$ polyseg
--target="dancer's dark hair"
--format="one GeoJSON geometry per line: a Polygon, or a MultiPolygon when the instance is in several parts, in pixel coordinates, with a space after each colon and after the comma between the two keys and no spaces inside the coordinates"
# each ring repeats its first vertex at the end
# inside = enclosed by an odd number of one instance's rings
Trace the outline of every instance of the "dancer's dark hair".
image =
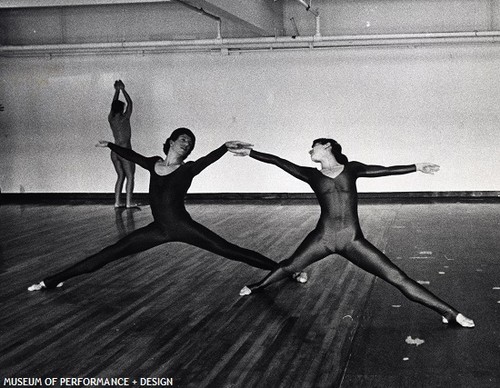
{"type": "Polygon", "coordinates": [[[328,142],[331,146],[332,153],[338,162],[344,165],[348,163],[348,159],[342,152],[342,148],[340,144],[336,141],[334,139],[328,138],[318,138],[313,141],[313,146],[318,143],[324,145],[328,144],[328,142]]]}
{"type": "Polygon", "coordinates": [[[192,140],[192,145],[191,149],[189,153],[194,149],[196,138],[193,132],[189,129],[184,127],[180,127],[180,128],[175,129],[170,136],[166,141],[164,144],[163,148],[165,155],[167,155],[169,151],[170,145],[170,140],[174,141],[178,139],[181,135],[185,135],[189,136],[192,140]]]}
{"type": "Polygon", "coordinates": [[[111,110],[114,114],[121,113],[123,112],[125,105],[125,103],[119,100],[115,100],[113,102],[112,101],[111,110]]]}

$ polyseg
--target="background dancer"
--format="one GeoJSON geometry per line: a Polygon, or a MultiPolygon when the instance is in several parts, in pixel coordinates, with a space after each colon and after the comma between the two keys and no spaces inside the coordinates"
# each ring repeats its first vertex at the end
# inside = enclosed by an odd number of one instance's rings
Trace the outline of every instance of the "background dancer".
{"type": "MultiPolygon", "coordinates": [[[[130,119],[133,109],[133,103],[131,98],[125,89],[125,85],[121,80],[117,80],[114,84],[115,91],[108,119],[114,138],[115,144],[124,148],[131,149],[131,130],[130,119]],[[126,101],[126,108],[124,102],[119,100],[120,90],[126,101]]],[[[138,206],[132,200],[134,185],[135,164],[120,156],[116,152],[111,152],[111,159],[117,174],[117,178],[114,189],[115,199],[115,207],[122,207],[133,208],[138,206]],[[125,188],[126,194],[126,199],[125,204],[122,203],[120,197],[126,179],[126,184],[125,188]]]]}
{"type": "Polygon", "coordinates": [[[441,314],[445,323],[452,321],[464,327],[474,327],[474,322],[441,300],[421,285],[409,277],[380,251],[364,238],[359,222],[357,209],[358,203],[356,180],[360,177],[376,177],[409,173],[417,171],[430,174],[439,170],[439,166],[431,163],[420,163],[411,165],[386,167],[374,165],[366,165],[359,162],[349,162],[340,145],[333,139],[322,138],[314,140],[310,153],[312,161],[320,163],[321,169],[299,166],[273,155],[259,152],[252,149],[234,149],[230,151],[240,155],[249,155],[256,160],[275,165],[297,178],[309,184],[317,196],[321,209],[321,214],[316,228],[310,232],[291,257],[279,263],[279,267],[259,282],[245,287],[240,291],[240,295],[247,295],[282,279],[297,271],[301,271],[311,264],[335,253],[340,254],[359,267],[379,277],[398,288],[407,298],[431,308],[441,314]]]}
{"type": "Polygon", "coordinates": [[[174,241],[187,243],[209,251],[232,260],[239,261],[255,267],[267,270],[278,269],[277,263],[256,252],[242,248],[227,241],[204,226],[194,221],[185,208],[184,199],[194,177],[225,154],[227,150],[250,146],[250,144],[231,140],[203,157],[193,162],[183,162],[194,148],[195,136],[188,128],[177,128],[164,144],[165,160],[158,156],[150,157],[143,156],[130,149],[122,147],[107,141],[99,141],[97,146],[108,147],[122,157],[141,166],[150,172],[150,186],[149,190],[151,211],[154,219],[152,223],[131,233],[114,244],[62,271],[46,278],[42,282],[30,286],[27,290],[34,291],[46,288],[50,289],[61,286],[63,281],[76,276],[93,272],[107,264],[123,257],[143,251],[165,243],[174,241]]]}

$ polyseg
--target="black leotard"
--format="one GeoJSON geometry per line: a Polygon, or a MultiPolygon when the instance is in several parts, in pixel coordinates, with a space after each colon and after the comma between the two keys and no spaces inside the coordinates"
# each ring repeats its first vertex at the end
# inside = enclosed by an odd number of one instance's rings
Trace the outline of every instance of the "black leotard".
{"type": "Polygon", "coordinates": [[[154,222],[133,232],[116,243],[85,259],[65,270],[44,280],[46,288],[53,288],[66,279],[85,273],[92,272],[113,261],[126,256],[143,251],[164,243],[175,241],[184,242],[204,249],[233,260],[240,261],[255,267],[268,270],[276,269],[279,264],[258,253],[230,243],[207,228],[193,220],[185,208],[184,199],[194,177],[225,154],[227,150],[226,146],[222,146],[193,162],[187,162],[166,176],[158,175],[155,171],[155,164],[163,158],[158,156],[152,157],[145,157],[132,150],[109,143],[109,148],[121,156],[141,166],[150,172],[149,196],[154,222]]]}
{"type": "Polygon", "coordinates": [[[433,309],[449,319],[455,318],[458,312],[415,281],[410,278],[394,264],[381,252],[364,238],[360,227],[357,209],[358,203],[356,180],[360,177],[375,177],[409,173],[417,171],[415,165],[385,167],[373,165],[368,165],[358,162],[348,162],[340,174],[334,178],[330,178],[315,168],[299,166],[277,156],[263,153],[252,150],[250,156],[259,161],[276,165],[293,176],[309,184],[317,196],[321,210],[321,214],[315,229],[309,233],[291,257],[279,263],[281,268],[274,271],[260,282],[249,287],[253,290],[258,290],[295,272],[302,271],[305,267],[334,253],[340,254],[359,267],[379,277],[395,286],[408,298],[433,309]]]}

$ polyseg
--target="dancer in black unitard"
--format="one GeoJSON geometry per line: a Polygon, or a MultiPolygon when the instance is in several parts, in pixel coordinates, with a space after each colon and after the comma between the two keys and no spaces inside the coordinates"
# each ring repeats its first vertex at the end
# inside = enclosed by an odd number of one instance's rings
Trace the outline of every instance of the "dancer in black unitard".
{"type": "MultiPolygon", "coordinates": [[[[195,145],[195,136],[188,128],[177,128],[164,145],[165,160],[158,156],[146,158],[130,149],[121,147],[106,141],[100,141],[97,146],[108,147],[122,157],[139,165],[150,172],[150,184],[149,191],[151,208],[154,222],[133,232],[116,243],[56,274],[48,277],[38,284],[29,287],[30,291],[58,287],[67,279],[83,274],[93,272],[107,264],[123,257],[143,251],[165,243],[174,241],[183,242],[202,248],[232,260],[239,261],[261,269],[272,270],[278,267],[277,263],[258,253],[232,244],[192,219],[185,207],[184,197],[191,184],[194,177],[207,167],[222,157],[228,149],[234,149],[250,145],[237,141],[230,141],[196,161],[183,163],[195,145]]],[[[305,273],[292,275],[298,282],[304,282],[305,273]]]]}
{"type": "Polygon", "coordinates": [[[414,165],[387,167],[351,162],[342,153],[341,147],[335,140],[322,138],[314,141],[310,153],[312,161],[321,163],[322,169],[299,166],[273,155],[263,153],[250,149],[235,149],[230,151],[239,155],[247,155],[259,161],[275,165],[299,179],[309,184],[317,196],[321,209],[321,214],[316,228],[310,232],[291,257],[279,263],[279,268],[274,270],[260,282],[245,287],[240,291],[240,295],[248,295],[305,268],[309,265],[334,253],[340,254],[359,267],[383,279],[396,287],[409,299],[422,304],[440,313],[443,317],[443,322],[453,321],[464,327],[474,327],[474,322],[441,300],[421,285],[409,277],[380,251],[364,238],[359,222],[357,210],[358,201],[356,181],[360,177],[375,177],[409,173],[417,171],[431,174],[439,170],[439,166],[429,163],[421,163],[414,165]]]}

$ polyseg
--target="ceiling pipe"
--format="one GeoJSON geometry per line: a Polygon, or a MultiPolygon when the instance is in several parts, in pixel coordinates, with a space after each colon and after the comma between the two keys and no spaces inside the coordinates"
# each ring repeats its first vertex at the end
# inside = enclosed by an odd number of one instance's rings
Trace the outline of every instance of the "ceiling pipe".
{"type": "MultiPolygon", "coordinates": [[[[320,17],[319,12],[316,8],[316,10],[312,9],[310,3],[309,4],[304,0],[296,0],[300,3],[306,8],[306,10],[315,16],[316,27],[316,31],[315,35],[316,37],[320,37],[321,36],[320,29],[320,17]]],[[[312,0],[310,0],[311,3],[312,0]]]]}
{"type": "Polygon", "coordinates": [[[294,38],[290,37],[237,38],[219,39],[185,40],[130,42],[67,44],[14,46],[0,46],[0,56],[7,57],[41,57],[65,55],[106,54],[140,54],[174,52],[209,52],[216,51],[228,53],[243,51],[285,49],[324,49],[366,47],[409,46],[444,44],[500,43],[500,31],[476,32],[434,33],[406,34],[357,35],[334,36],[317,38],[312,36],[305,37],[299,36],[294,38]]]}
{"type": "Polygon", "coordinates": [[[221,18],[206,11],[202,8],[198,8],[182,0],[172,0],[196,12],[201,15],[206,16],[216,21],[217,23],[217,39],[222,39],[221,30],[221,22],[222,24],[221,18]]]}
{"type": "Polygon", "coordinates": [[[307,11],[311,12],[315,17],[319,16],[319,12],[316,10],[314,10],[312,9],[310,4],[309,4],[304,0],[296,0],[300,3],[305,6],[306,10],[307,11]]]}

